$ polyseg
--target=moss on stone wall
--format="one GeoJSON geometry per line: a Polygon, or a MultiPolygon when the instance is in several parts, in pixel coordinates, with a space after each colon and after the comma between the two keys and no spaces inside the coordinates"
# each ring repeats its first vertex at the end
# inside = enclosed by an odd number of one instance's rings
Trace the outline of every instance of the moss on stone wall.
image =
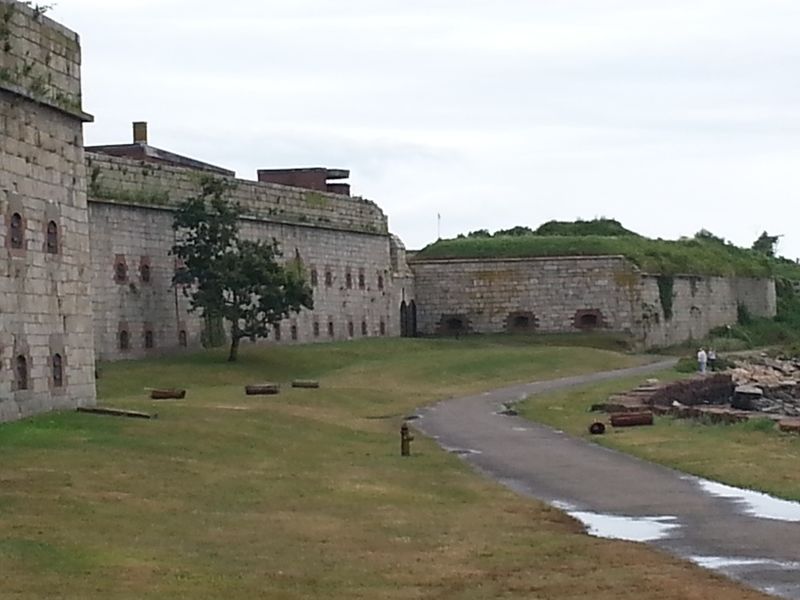
{"type": "Polygon", "coordinates": [[[674,287],[674,277],[667,275],[661,275],[657,277],[657,284],[659,292],[659,297],[665,320],[670,320],[673,315],[674,287]]]}
{"type": "Polygon", "coordinates": [[[0,4],[0,83],[5,83],[14,91],[20,91],[34,99],[72,113],[78,113],[82,111],[80,91],[72,92],[57,85],[54,81],[54,70],[51,66],[54,54],[61,54],[77,65],[79,61],[79,46],[76,40],[70,38],[61,32],[41,22],[41,16],[45,13],[39,6],[20,9],[20,3],[0,4]],[[36,42],[30,39],[42,40],[36,42]]]}
{"type": "Polygon", "coordinates": [[[312,191],[304,194],[303,198],[308,205],[312,207],[323,208],[327,208],[330,204],[330,200],[321,194],[317,192],[312,191]]]}
{"type": "Polygon", "coordinates": [[[113,189],[109,187],[105,187],[102,183],[90,180],[89,193],[90,198],[101,200],[106,200],[129,204],[149,205],[158,206],[168,206],[170,203],[170,195],[169,190],[158,188],[143,188],[134,190],[121,188],[113,189]]]}

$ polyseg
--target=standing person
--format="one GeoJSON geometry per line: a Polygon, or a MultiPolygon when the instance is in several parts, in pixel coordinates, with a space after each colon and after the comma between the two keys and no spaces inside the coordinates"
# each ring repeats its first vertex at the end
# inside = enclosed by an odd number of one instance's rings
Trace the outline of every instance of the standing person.
{"type": "Polygon", "coordinates": [[[707,361],[708,357],[704,349],[701,347],[697,354],[698,368],[700,373],[702,374],[706,373],[706,369],[707,361]]]}
{"type": "Polygon", "coordinates": [[[717,356],[715,351],[712,347],[708,350],[707,357],[709,370],[713,372],[716,371],[716,362],[717,356]]]}

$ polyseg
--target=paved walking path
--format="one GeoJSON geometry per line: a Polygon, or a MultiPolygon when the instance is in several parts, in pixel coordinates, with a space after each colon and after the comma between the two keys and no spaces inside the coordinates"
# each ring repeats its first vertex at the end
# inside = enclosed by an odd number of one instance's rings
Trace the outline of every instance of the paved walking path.
{"type": "Polygon", "coordinates": [[[436,439],[444,448],[458,453],[481,472],[518,491],[556,505],[583,521],[591,532],[605,536],[644,541],[745,582],[757,588],[779,596],[800,599],[800,504],[781,501],[766,496],[705,481],[575,438],[518,417],[497,414],[504,403],[520,401],[529,395],[632,375],[652,373],[673,365],[673,360],[640,367],[509,387],[470,397],[446,400],[418,412],[417,429],[436,439]]]}

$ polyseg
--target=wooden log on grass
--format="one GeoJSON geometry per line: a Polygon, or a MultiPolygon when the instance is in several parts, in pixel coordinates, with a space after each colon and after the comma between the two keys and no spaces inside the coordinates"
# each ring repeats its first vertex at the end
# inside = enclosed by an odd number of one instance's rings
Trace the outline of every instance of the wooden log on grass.
{"type": "Polygon", "coordinates": [[[184,399],[186,395],[186,389],[152,389],[150,395],[151,399],[157,400],[174,399],[184,399]]]}
{"type": "Polygon", "coordinates": [[[125,417],[145,419],[150,419],[157,418],[157,414],[153,414],[137,411],[104,407],[78,407],[77,410],[79,412],[102,415],[121,417],[125,417]]]}
{"type": "Polygon", "coordinates": [[[280,385],[273,383],[262,383],[260,384],[253,384],[245,386],[245,391],[247,395],[277,395],[280,391],[280,385]]]}
{"type": "Polygon", "coordinates": [[[319,381],[315,380],[308,380],[298,379],[292,381],[292,387],[295,388],[316,389],[320,387],[319,381]]]}
{"type": "Polygon", "coordinates": [[[616,413],[611,415],[610,420],[613,427],[625,427],[649,425],[653,425],[653,412],[639,412],[637,413],[616,413]]]}
{"type": "Polygon", "coordinates": [[[780,430],[784,432],[791,433],[800,434],[800,419],[794,418],[786,418],[788,419],[783,419],[778,422],[778,426],[780,430]]]}

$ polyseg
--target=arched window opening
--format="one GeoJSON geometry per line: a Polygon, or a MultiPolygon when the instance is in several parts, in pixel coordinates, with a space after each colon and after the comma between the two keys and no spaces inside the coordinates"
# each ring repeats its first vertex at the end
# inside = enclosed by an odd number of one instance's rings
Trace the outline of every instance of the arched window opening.
{"type": "Polygon", "coordinates": [[[401,337],[409,337],[408,322],[408,307],[404,299],[400,305],[400,321],[401,337]]]}
{"type": "Polygon", "coordinates": [[[180,330],[179,333],[179,346],[182,347],[187,347],[188,343],[188,339],[186,330],[180,330]]]}
{"type": "Polygon", "coordinates": [[[335,329],[333,321],[329,321],[327,326],[328,332],[328,336],[332,338],[333,338],[335,334],[335,329]]]}
{"type": "Polygon", "coordinates": [[[530,327],[530,317],[522,315],[518,315],[513,318],[512,326],[516,329],[526,329],[530,327]]]}
{"type": "Polygon", "coordinates": [[[600,310],[591,308],[592,309],[584,309],[576,311],[574,318],[573,325],[576,328],[585,331],[590,331],[597,328],[605,327],[605,321],[600,310]]]}
{"type": "Polygon", "coordinates": [[[361,326],[361,332],[363,336],[367,336],[368,334],[368,328],[367,323],[366,321],[362,321],[361,326]]]}
{"type": "Polygon", "coordinates": [[[46,238],[46,252],[50,254],[58,254],[59,250],[59,237],[58,226],[55,221],[50,220],[47,225],[46,238]]]}
{"type": "Polygon", "coordinates": [[[21,214],[16,212],[12,214],[10,221],[10,232],[9,230],[10,246],[13,249],[23,249],[24,245],[24,223],[21,214]]]}
{"type": "Polygon", "coordinates": [[[331,287],[333,283],[333,279],[332,272],[328,269],[325,273],[325,283],[326,287],[331,287]]]}
{"type": "Polygon", "coordinates": [[[150,349],[154,348],[154,332],[151,330],[146,330],[144,336],[144,344],[146,349],[150,349]]]}
{"type": "Polygon", "coordinates": [[[592,330],[601,327],[603,324],[603,320],[602,315],[599,310],[593,309],[581,310],[576,312],[574,323],[575,327],[582,330],[592,330]]]}
{"type": "Polygon", "coordinates": [[[380,335],[382,336],[386,335],[386,323],[382,320],[381,320],[379,325],[380,335]]]}
{"type": "Polygon", "coordinates": [[[16,359],[16,381],[18,390],[25,390],[29,389],[28,365],[27,358],[23,355],[18,355],[16,359]]]}
{"type": "Polygon", "coordinates": [[[115,279],[116,283],[125,283],[127,280],[127,267],[126,263],[122,261],[115,262],[115,279]]]}
{"type": "Polygon", "coordinates": [[[278,323],[274,325],[274,334],[276,342],[281,340],[281,327],[280,323],[278,323]]]}
{"type": "Polygon", "coordinates": [[[121,330],[119,333],[119,349],[122,351],[126,351],[130,349],[130,338],[128,330],[121,330]]]}
{"type": "Polygon", "coordinates": [[[384,279],[382,274],[379,274],[377,284],[378,290],[383,290],[384,288],[384,279]]]}
{"type": "Polygon", "coordinates": [[[352,273],[348,270],[345,275],[346,284],[346,288],[348,289],[352,289],[353,282],[352,279],[352,273]]]}
{"type": "Polygon", "coordinates": [[[313,333],[314,337],[319,337],[320,333],[320,325],[318,321],[313,322],[313,333]]]}
{"type": "Polygon", "coordinates": [[[140,265],[140,278],[143,283],[149,283],[151,280],[151,269],[150,264],[144,263],[140,265]]]}
{"type": "Polygon", "coordinates": [[[359,272],[358,277],[358,285],[359,289],[365,289],[365,276],[363,272],[359,272]]]}
{"type": "Polygon", "coordinates": [[[290,329],[291,338],[293,341],[297,341],[298,337],[298,330],[297,326],[293,324],[290,329]]]}
{"type": "Polygon", "coordinates": [[[461,318],[455,317],[451,317],[446,320],[445,325],[446,331],[450,333],[461,333],[464,329],[464,322],[461,318]]]}
{"type": "Polygon", "coordinates": [[[63,366],[63,362],[61,354],[57,353],[52,356],[52,369],[53,387],[63,387],[63,381],[64,375],[63,366]]]}
{"type": "Polygon", "coordinates": [[[534,333],[538,328],[538,320],[535,314],[530,311],[513,311],[515,312],[510,312],[506,318],[506,329],[511,333],[534,333]]]}
{"type": "Polygon", "coordinates": [[[318,274],[316,269],[312,269],[310,272],[310,278],[311,286],[313,287],[317,287],[318,285],[318,274]]]}
{"type": "Polygon", "coordinates": [[[348,324],[348,334],[351,339],[354,335],[354,325],[352,321],[349,321],[348,324]]]}

